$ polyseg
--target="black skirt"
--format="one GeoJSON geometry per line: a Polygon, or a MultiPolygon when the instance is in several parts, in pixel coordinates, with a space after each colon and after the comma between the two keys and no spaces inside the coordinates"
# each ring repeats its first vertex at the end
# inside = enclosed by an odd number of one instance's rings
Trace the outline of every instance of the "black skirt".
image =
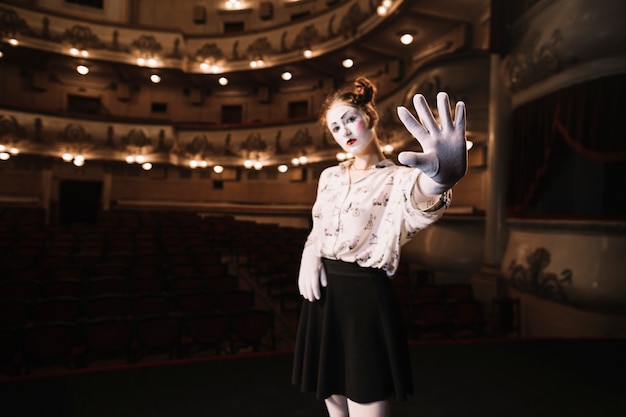
{"type": "Polygon", "coordinates": [[[334,394],[342,395],[358,403],[368,403],[393,398],[404,401],[413,391],[412,376],[407,338],[402,317],[389,277],[381,269],[363,268],[357,265],[334,260],[322,259],[327,273],[328,286],[322,290],[321,299],[315,302],[303,301],[296,339],[292,380],[304,392],[315,392],[317,399],[324,399],[334,394]]]}

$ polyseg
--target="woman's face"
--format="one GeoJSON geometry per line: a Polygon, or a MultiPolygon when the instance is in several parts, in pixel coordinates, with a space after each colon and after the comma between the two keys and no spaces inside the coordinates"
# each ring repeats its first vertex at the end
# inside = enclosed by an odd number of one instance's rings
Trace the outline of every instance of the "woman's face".
{"type": "Polygon", "coordinates": [[[371,143],[375,136],[368,120],[362,112],[355,107],[344,104],[336,104],[329,108],[326,115],[326,124],[334,139],[341,147],[344,151],[356,155],[368,147],[371,143]]]}

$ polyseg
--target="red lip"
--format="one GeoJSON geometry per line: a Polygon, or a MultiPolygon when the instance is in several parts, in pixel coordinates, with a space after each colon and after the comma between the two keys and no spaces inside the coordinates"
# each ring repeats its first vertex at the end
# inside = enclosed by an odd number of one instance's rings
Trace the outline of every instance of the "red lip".
{"type": "Polygon", "coordinates": [[[356,139],[354,138],[350,138],[346,143],[348,144],[346,145],[351,145],[355,143],[356,141],[356,139]]]}

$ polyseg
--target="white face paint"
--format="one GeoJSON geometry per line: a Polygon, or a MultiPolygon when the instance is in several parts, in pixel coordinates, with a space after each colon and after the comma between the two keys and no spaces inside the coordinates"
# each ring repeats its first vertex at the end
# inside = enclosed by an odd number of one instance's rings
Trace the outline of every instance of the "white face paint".
{"type": "Polygon", "coordinates": [[[346,152],[356,155],[370,144],[374,138],[374,133],[363,113],[353,106],[342,104],[331,106],[326,115],[326,120],[327,126],[334,139],[342,148],[346,152]]]}

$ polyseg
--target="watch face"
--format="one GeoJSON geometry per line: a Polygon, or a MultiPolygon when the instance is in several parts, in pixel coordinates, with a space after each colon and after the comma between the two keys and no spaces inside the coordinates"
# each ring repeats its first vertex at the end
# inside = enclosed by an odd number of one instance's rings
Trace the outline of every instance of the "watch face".
{"type": "Polygon", "coordinates": [[[346,152],[357,155],[369,146],[374,138],[374,132],[370,125],[368,118],[358,108],[344,104],[340,104],[331,107],[327,112],[326,116],[327,126],[334,139],[341,147],[346,152]]]}

